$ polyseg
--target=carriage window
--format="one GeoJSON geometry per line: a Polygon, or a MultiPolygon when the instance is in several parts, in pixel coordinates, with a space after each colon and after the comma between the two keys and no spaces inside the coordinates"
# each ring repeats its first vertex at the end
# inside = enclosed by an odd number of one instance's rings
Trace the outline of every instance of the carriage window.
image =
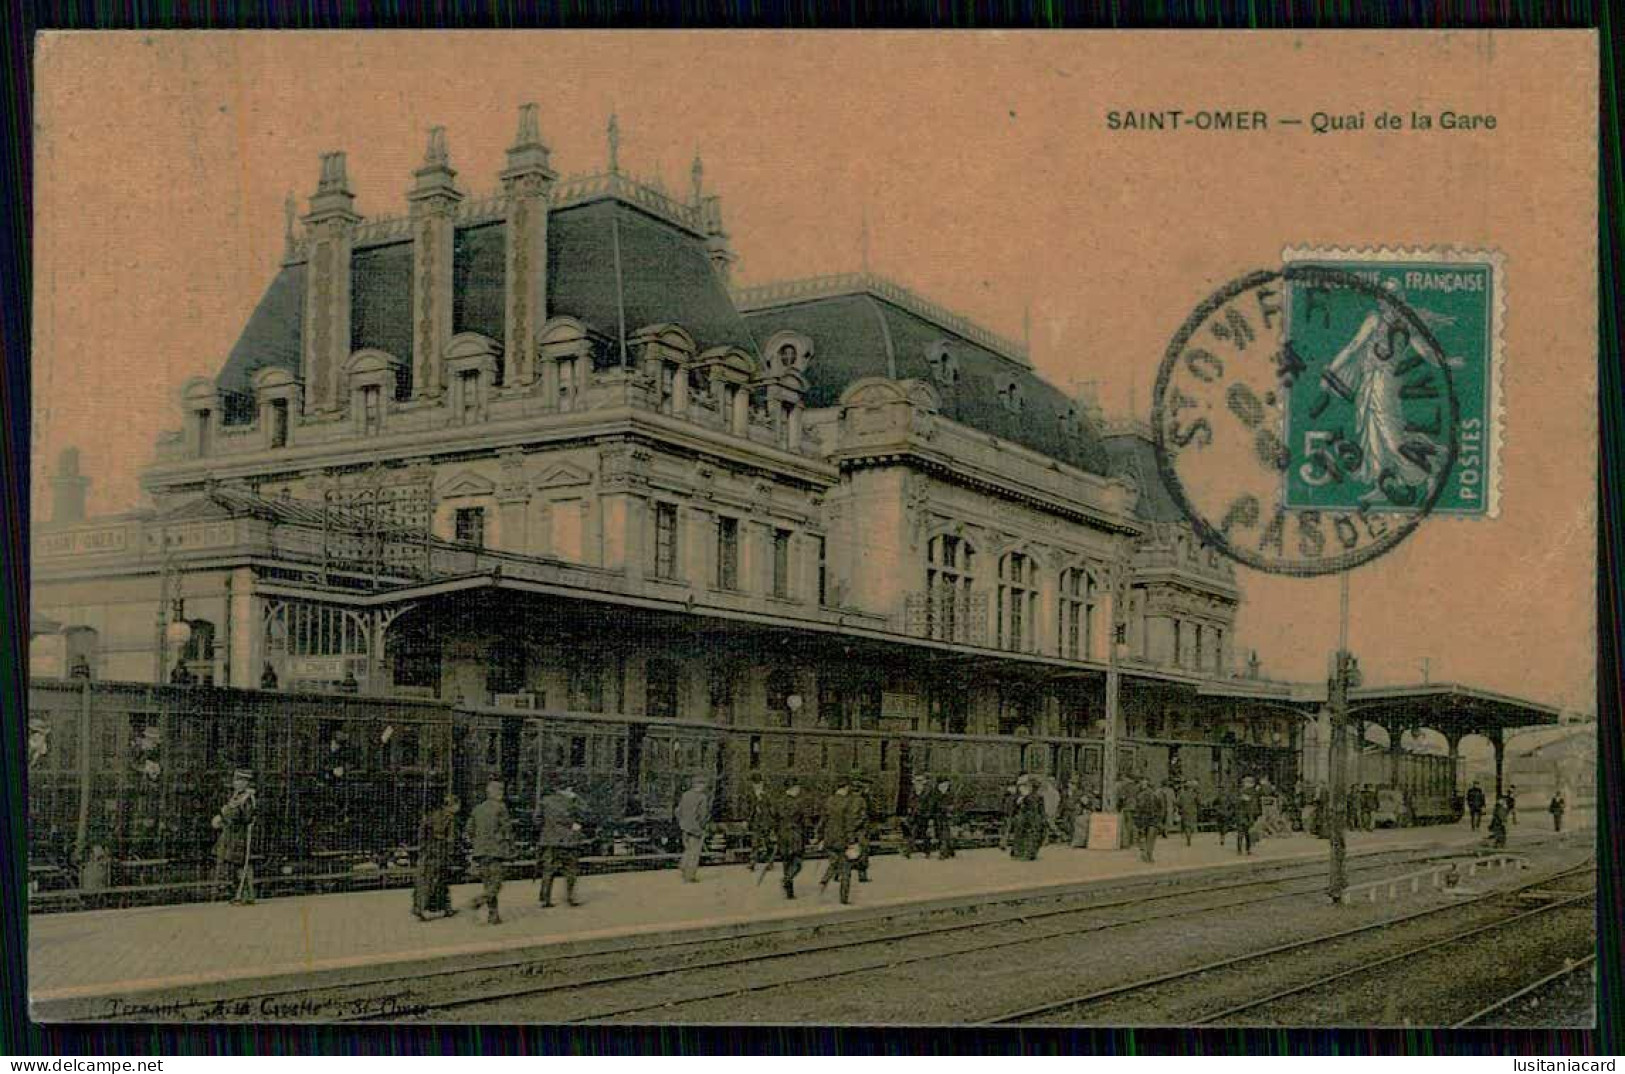
{"type": "Polygon", "coordinates": [[[880,743],[880,761],[879,766],[882,771],[886,771],[890,769],[890,742],[883,739],[880,743]]]}
{"type": "Polygon", "coordinates": [[[624,770],[625,766],[625,745],[624,741],[617,739],[614,744],[614,770],[619,771],[624,770]]]}
{"type": "Polygon", "coordinates": [[[793,737],[786,740],[786,768],[794,768],[796,761],[796,741],[793,737]]]}
{"type": "Polygon", "coordinates": [[[571,738],[570,757],[570,767],[577,768],[582,768],[586,766],[586,738],[581,736],[571,738]]]}
{"type": "Polygon", "coordinates": [[[752,735],[749,741],[749,769],[754,770],[761,768],[762,750],[762,739],[760,735],[752,735]]]}
{"type": "Polygon", "coordinates": [[[499,763],[500,753],[500,734],[495,731],[489,731],[486,736],[485,751],[485,763],[489,766],[495,766],[499,763]]]}

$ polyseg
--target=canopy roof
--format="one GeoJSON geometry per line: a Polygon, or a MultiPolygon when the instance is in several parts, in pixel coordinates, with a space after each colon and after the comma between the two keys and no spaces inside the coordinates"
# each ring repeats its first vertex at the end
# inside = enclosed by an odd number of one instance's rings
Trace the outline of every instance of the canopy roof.
{"type": "Polygon", "coordinates": [[[1558,724],[1560,715],[1558,707],[1477,688],[1451,683],[1356,688],[1350,695],[1350,713],[1356,718],[1386,726],[1402,728],[1428,728],[1450,735],[1498,732],[1509,728],[1558,724]]]}

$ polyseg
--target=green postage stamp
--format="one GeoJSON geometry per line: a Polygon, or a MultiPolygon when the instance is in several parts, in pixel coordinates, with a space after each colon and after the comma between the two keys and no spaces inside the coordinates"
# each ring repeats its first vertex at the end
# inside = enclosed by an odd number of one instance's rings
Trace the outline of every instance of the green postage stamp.
{"type": "Polygon", "coordinates": [[[1301,278],[1289,284],[1286,299],[1286,336],[1297,373],[1285,391],[1285,437],[1292,460],[1284,475],[1283,505],[1287,510],[1412,511],[1425,501],[1448,460],[1450,414],[1454,409],[1456,458],[1432,507],[1435,514],[1488,518],[1497,517],[1505,268],[1498,252],[1449,248],[1359,248],[1305,247],[1287,249],[1282,258],[1287,268],[1325,268],[1349,274],[1392,295],[1415,316],[1443,353],[1436,357],[1421,352],[1428,345],[1368,293],[1346,287],[1319,287],[1301,278]]]}

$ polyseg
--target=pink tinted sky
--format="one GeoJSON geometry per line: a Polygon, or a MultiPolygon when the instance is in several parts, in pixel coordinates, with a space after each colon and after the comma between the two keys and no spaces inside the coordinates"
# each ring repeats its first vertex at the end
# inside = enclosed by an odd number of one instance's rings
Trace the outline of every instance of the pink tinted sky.
{"type": "MultiPolygon", "coordinates": [[[[320,151],[344,149],[362,213],[398,214],[429,125],[444,124],[465,191],[492,191],[519,102],[535,100],[556,167],[567,174],[601,170],[608,113],[620,114],[623,168],[686,192],[690,160],[699,148],[750,282],[856,269],[867,215],[870,266],[1015,337],[1029,308],[1035,365],[1061,385],[1094,382],[1109,412],[1147,414],[1154,368],[1170,335],[1205,293],[1242,271],[1275,263],[1288,243],[1498,246],[1510,265],[1501,519],[1429,522],[1403,546],[1354,575],[1352,642],[1373,682],[1419,681],[1424,656],[1433,677],[1591,709],[1594,690],[1594,160],[1595,40],[1590,34],[1276,35],[571,34],[51,35],[38,50],[34,397],[36,473],[65,445],[79,446],[99,513],[139,505],[138,476],[160,431],[177,426],[176,390],[189,376],[215,373],[279,262],[285,193],[312,190],[320,151]],[[1243,108],[1289,114],[1434,111],[1495,112],[1497,130],[1465,133],[1108,133],[1106,109],[1243,108]]],[[[1319,679],[1336,634],[1336,583],[1243,575],[1242,645],[1259,649],[1269,673],[1319,679]]]]}

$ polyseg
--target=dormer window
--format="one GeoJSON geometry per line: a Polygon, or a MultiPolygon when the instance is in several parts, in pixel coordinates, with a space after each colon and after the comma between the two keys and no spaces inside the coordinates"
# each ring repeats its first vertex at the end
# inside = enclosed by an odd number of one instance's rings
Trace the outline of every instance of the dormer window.
{"type": "Polygon", "coordinates": [[[201,457],[209,455],[212,449],[213,411],[206,409],[200,409],[193,412],[197,449],[197,454],[201,457]]]}
{"type": "Polygon", "coordinates": [[[780,346],[777,353],[778,368],[775,372],[786,369],[796,369],[797,350],[793,344],[788,342],[780,346]]]}
{"type": "Polygon", "coordinates": [[[458,375],[459,398],[459,418],[467,424],[479,420],[480,406],[480,374],[478,370],[464,370],[458,375]]]}
{"type": "Polygon", "coordinates": [[[561,410],[571,410],[578,391],[577,379],[579,358],[565,358],[558,361],[558,403],[561,410]]]}
{"type": "Polygon", "coordinates": [[[289,404],[287,399],[275,399],[270,402],[268,409],[270,423],[269,436],[269,445],[272,449],[286,447],[288,440],[289,416],[289,404]]]}
{"type": "Polygon", "coordinates": [[[1019,383],[1012,379],[1001,384],[997,390],[1001,403],[1008,412],[1019,414],[1024,410],[1024,402],[1019,383]]]}
{"type": "Polygon", "coordinates": [[[926,359],[932,378],[940,384],[951,386],[957,384],[960,374],[958,362],[946,340],[940,340],[926,347],[926,359]]]}

